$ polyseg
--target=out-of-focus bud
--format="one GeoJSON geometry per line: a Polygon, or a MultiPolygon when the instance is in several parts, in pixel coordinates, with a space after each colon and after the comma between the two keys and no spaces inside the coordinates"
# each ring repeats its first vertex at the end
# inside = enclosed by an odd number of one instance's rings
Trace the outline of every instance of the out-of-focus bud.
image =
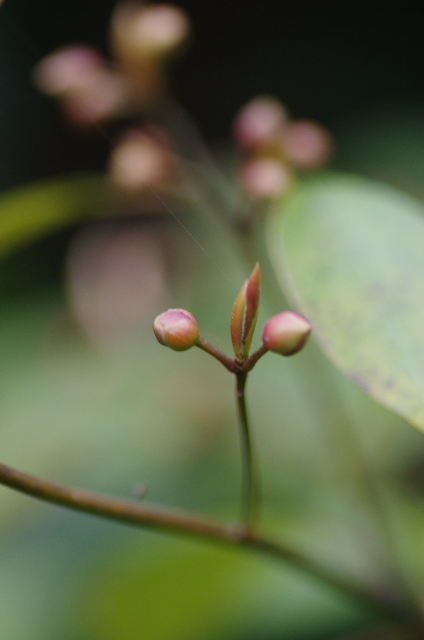
{"type": "Polygon", "coordinates": [[[153,331],[159,343],[172,349],[178,351],[183,351],[188,349],[195,345],[199,337],[199,331],[196,319],[191,313],[183,309],[169,309],[169,310],[157,316],[153,324],[153,331]]]}
{"type": "Polygon", "coordinates": [[[97,51],[89,47],[81,46],[75,46],[62,49],[44,58],[35,68],[34,77],[35,82],[40,90],[47,94],[59,97],[62,101],[62,106],[67,117],[77,123],[84,125],[91,125],[104,120],[114,115],[123,105],[126,99],[125,88],[122,78],[116,73],[107,68],[103,59],[97,51]]]}
{"type": "Polygon", "coordinates": [[[303,120],[289,122],[283,134],[282,144],[287,160],[302,169],[315,169],[324,165],[331,157],[333,153],[333,142],[331,137],[327,130],[319,124],[311,121],[303,120]]]}
{"type": "Polygon", "coordinates": [[[85,126],[90,126],[109,119],[118,114],[125,105],[126,99],[125,88],[119,75],[106,71],[95,76],[83,86],[81,85],[63,98],[62,105],[63,111],[68,118],[78,124],[85,126]]]}
{"type": "Polygon", "coordinates": [[[311,332],[311,324],[301,315],[291,311],[284,311],[279,314],[270,318],[264,326],[262,338],[264,345],[271,351],[286,356],[293,355],[301,350],[304,346],[311,332]]]}
{"type": "Polygon", "coordinates": [[[154,186],[161,186],[173,177],[174,169],[172,154],[165,141],[158,135],[140,130],[130,130],[112,152],[110,159],[110,178],[119,186],[134,191],[145,189],[147,185],[154,186]]]}
{"type": "Polygon", "coordinates": [[[261,276],[259,264],[257,264],[254,269],[250,277],[245,281],[241,290],[237,297],[232,311],[231,322],[231,336],[234,352],[237,359],[242,360],[248,356],[257,320],[259,309],[260,292],[261,276]]]}
{"type": "Polygon", "coordinates": [[[239,176],[239,180],[242,190],[248,195],[260,199],[274,199],[284,194],[290,186],[292,181],[292,174],[289,168],[283,164],[280,160],[268,157],[258,157],[246,161],[241,168],[239,176]]]}
{"type": "Polygon", "coordinates": [[[112,17],[111,30],[111,44],[118,58],[126,62],[136,62],[141,59],[152,58],[162,58],[173,52],[187,37],[190,27],[189,21],[185,13],[179,8],[170,4],[145,5],[129,1],[118,5],[112,17]]]}
{"type": "Polygon", "coordinates": [[[281,102],[276,98],[269,96],[259,96],[246,104],[235,117],[233,125],[233,134],[236,144],[241,148],[247,151],[254,151],[261,147],[266,146],[273,143],[276,137],[285,125],[287,118],[286,112],[281,102]]]}
{"type": "Polygon", "coordinates": [[[82,83],[85,85],[87,77],[91,77],[104,68],[104,61],[100,53],[91,47],[76,45],[60,49],[42,59],[35,68],[34,73],[34,79],[37,86],[41,91],[49,95],[59,95],[74,88],[82,83]]]}

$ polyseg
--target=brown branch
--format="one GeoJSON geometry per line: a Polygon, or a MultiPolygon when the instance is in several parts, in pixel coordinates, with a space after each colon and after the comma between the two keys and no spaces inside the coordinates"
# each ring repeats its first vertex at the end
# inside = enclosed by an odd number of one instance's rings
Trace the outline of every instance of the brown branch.
{"type": "Polygon", "coordinates": [[[195,344],[195,345],[210,355],[211,355],[224,365],[231,373],[236,373],[237,369],[235,362],[221,351],[200,336],[195,344]]]}
{"type": "Polygon", "coordinates": [[[141,525],[149,528],[186,531],[198,535],[232,541],[239,537],[236,530],[223,527],[220,523],[198,516],[194,516],[182,510],[169,508],[162,508],[158,506],[100,494],[72,487],[56,484],[18,471],[0,463],[0,484],[4,485],[39,499],[76,510],[135,525],[141,525]]]}
{"type": "Polygon", "coordinates": [[[253,368],[259,359],[268,352],[268,349],[263,343],[256,351],[247,358],[243,366],[243,371],[250,372],[253,368]]]}
{"type": "Polygon", "coordinates": [[[198,515],[194,515],[179,509],[161,507],[103,495],[81,489],[63,486],[26,474],[0,463],[0,483],[31,496],[78,511],[142,527],[197,536],[237,546],[237,545],[261,552],[283,561],[320,580],[332,588],[365,606],[374,613],[388,617],[404,617],[409,613],[402,606],[381,594],[351,582],[331,572],[326,568],[293,550],[268,540],[248,530],[245,526],[235,525],[229,526],[218,521],[198,515]]]}

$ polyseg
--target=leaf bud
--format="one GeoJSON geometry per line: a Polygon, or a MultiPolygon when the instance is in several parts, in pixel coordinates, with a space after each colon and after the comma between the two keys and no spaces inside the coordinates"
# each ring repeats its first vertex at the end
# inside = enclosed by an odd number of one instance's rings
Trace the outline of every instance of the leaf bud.
{"type": "Polygon", "coordinates": [[[188,349],[195,345],[199,337],[199,331],[196,319],[191,313],[183,309],[170,309],[156,317],[153,324],[153,331],[159,343],[172,349],[178,351],[183,351],[188,349]]]}
{"type": "Polygon", "coordinates": [[[232,311],[231,322],[231,336],[233,348],[236,358],[242,360],[248,356],[257,319],[259,310],[260,288],[261,275],[259,264],[257,264],[254,269],[250,277],[245,281],[241,290],[237,297],[232,311]]]}
{"type": "Polygon", "coordinates": [[[291,311],[284,311],[279,314],[270,318],[264,326],[262,338],[264,345],[271,351],[286,356],[293,355],[301,350],[304,346],[311,332],[311,324],[301,315],[291,311]]]}

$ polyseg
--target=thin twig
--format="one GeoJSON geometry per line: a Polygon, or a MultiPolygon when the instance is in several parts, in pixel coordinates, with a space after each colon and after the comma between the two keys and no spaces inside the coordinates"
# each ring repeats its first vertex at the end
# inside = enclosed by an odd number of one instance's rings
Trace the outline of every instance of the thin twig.
{"type": "Polygon", "coordinates": [[[199,336],[195,345],[207,353],[212,356],[224,365],[224,367],[232,373],[236,373],[237,367],[234,361],[213,345],[201,337],[199,336]]]}
{"type": "Polygon", "coordinates": [[[269,350],[263,345],[248,358],[241,361],[231,359],[222,352],[199,336],[195,345],[200,348],[218,360],[231,372],[236,375],[236,401],[240,432],[240,441],[242,465],[242,487],[241,520],[247,528],[247,530],[251,530],[257,517],[259,501],[259,485],[254,458],[245,395],[247,375],[262,355],[269,350]]]}
{"type": "Polygon", "coordinates": [[[391,618],[405,618],[410,612],[397,603],[391,601],[383,594],[376,592],[338,576],[316,562],[285,546],[275,543],[236,525],[231,526],[203,516],[188,513],[182,510],[160,507],[144,503],[133,502],[125,499],[102,495],[81,489],[60,485],[26,474],[0,463],[0,483],[30,496],[78,511],[150,529],[181,533],[204,538],[227,544],[249,548],[269,555],[297,568],[307,574],[319,580],[362,605],[375,614],[391,618]]]}
{"type": "Polygon", "coordinates": [[[260,358],[268,352],[268,348],[263,343],[258,349],[247,358],[242,369],[247,372],[251,371],[260,358]]]}
{"type": "Polygon", "coordinates": [[[241,520],[246,526],[248,531],[252,531],[253,526],[257,517],[259,494],[258,481],[255,464],[247,411],[245,395],[245,390],[247,377],[247,373],[240,371],[236,373],[236,397],[238,414],[240,431],[240,440],[242,463],[242,491],[241,520]]]}

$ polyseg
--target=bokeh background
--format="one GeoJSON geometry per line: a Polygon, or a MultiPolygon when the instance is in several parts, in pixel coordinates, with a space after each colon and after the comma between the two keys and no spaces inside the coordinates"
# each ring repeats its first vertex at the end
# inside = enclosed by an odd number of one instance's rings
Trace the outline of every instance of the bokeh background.
{"type": "MultiPolygon", "coordinates": [[[[178,214],[214,261],[204,255],[175,221],[162,211],[142,218],[73,225],[5,258],[0,266],[0,439],[3,462],[51,479],[129,496],[139,483],[148,483],[148,499],[235,519],[239,492],[239,465],[231,380],[201,353],[174,354],[158,346],[151,333],[151,319],[168,306],[186,306],[196,314],[203,335],[229,352],[228,323],[233,300],[248,272],[215,221],[178,210],[178,214]]],[[[0,636],[9,640],[208,640],[320,640],[345,637],[375,622],[368,612],[293,570],[266,559],[201,543],[144,532],[44,505],[5,489],[0,490],[0,636]]],[[[272,93],[281,98],[294,116],[321,120],[334,134],[338,148],[333,167],[382,179],[423,198],[424,134],[423,44],[419,4],[390,9],[386,3],[282,2],[267,0],[239,3],[180,1],[193,20],[192,43],[172,69],[172,83],[181,102],[194,116],[207,140],[216,149],[228,143],[232,116],[243,103],[258,93],[272,93]]],[[[397,539],[405,565],[417,563],[423,520],[420,501],[424,447],[421,435],[373,403],[343,380],[312,343],[306,352],[290,362],[271,356],[259,364],[250,387],[250,406],[264,474],[264,520],[269,531],[334,567],[376,582],[385,580],[374,509],[363,487],[363,454],[384,478],[388,476],[401,497],[390,505],[393,513],[404,515],[405,527],[397,527],[397,539]]],[[[80,132],[68,125],[53,102],[37,93],[30,80],[37,60],[64,44],[89,43],[107,52],[107,27],[113,1],[6,0],[0,8],[0,186],[3,192],[30,182],[75,171],[104,170],[114,131],[80,132]]],[[[259,324],[281,307],[283,297],[264,301],[259,324]]]]}

